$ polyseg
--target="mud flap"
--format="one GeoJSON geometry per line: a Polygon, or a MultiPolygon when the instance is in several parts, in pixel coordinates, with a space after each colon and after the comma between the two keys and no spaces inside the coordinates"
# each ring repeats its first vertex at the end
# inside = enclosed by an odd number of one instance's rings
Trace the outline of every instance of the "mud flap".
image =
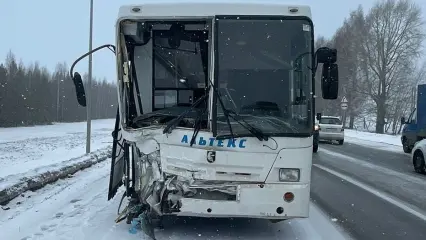
{"type": "Polygon", "coordinates": [[[153,240],[156,240],[154,231],[154,227],[152,222],[152,218],[150,218],[146,212],[142,214],[141,213],[140,219],[141,217],[141,228],[143,232],[153,240]]]}
{"type": "Polygon", "coordinates": [[[124,144],[124,140],[121,134],[120,121],[119,109],[117,110],[116,120],[114,130],[112,133],[113,137],[112,157],[111,161],[110,180],[109,185],[108,200],[112,199],[116,194],[119,187],[123,185],[122,179],[124,175],[125,167],[125,157],[124,144]]]}
{"type": "Polygon", "coordinates": [[[150,214],[146,211],[145,211],[131,221],[131,228],[129,229],[129,233],[134,234],[136,234],[138,230],[142,230],[143,233],[151,240],[156,240],[155,236],[154,229],[152,222],[152,220],[148,215],[150,214]]]}

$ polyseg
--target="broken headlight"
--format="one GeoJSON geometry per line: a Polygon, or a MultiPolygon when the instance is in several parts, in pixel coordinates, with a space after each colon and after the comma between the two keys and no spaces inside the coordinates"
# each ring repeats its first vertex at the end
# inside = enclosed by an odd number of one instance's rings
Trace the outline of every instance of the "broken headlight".
{"type": "Polygon", "coordinates": [[[283,182],[298,182],[300,179],[300,169],[284,168],[280,168],[279,171],[279,180],[283,182]]]}

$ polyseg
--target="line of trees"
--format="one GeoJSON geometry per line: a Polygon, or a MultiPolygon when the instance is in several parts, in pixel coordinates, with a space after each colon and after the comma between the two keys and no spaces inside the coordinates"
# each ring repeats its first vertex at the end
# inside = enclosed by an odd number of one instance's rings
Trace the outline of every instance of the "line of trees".
{"type": "Polygon", "coordinates": [[[320,98],[317,105],[317,111],[326,114],[343,116],[345,124],[350,128],[361,127],[380,133],[390,132],[397,135],[401,130],[400,117],[408,115],[415,106],[416,86],[423,81],[426,75],[426,63],[421,61],[422,45],[425,38],[424,25],[421,8],[410,0],[384,0],[376,2],[366,14],[361,6],[352,12],[330,40],[320,36],[316,41],[316,47],[327,46],[337,48],[338,55],[340,90],[340,97],[339,101],[327,101],[320,98]],[[345,95],[349,103],[345,115],[340,108],[340,100],[345,95]],[[369,120],[373,120],[373,127],[368,128],[369,120]]]}
{"type": "MultiPolygon", "coordinates": [[[[86,108],[79,106],[76,99],[75,88],[69,76],[69,69],[65,63],[58,63],[54,72],[50,72],[45,68],[40,66],[37,62],[28,66],[24,66],[22,62],[18,63],[13,53],[9,52],[4,63],[0,63],[0,127],[10,127],[49,124],[53,122],[67,122],[84,121],[86,118],[86,108]]],[[[107,82],[106,79],[101,80],[93,79],[92,84],[92,93],[91,100],[93,104],[92,109],[92,115],[93,119],[114,118],[117,106],[117,91],[115,85],[107,82]]],[[[87,79],[87,73],[83,79],[87,79]]],[[[85,88],[87,88],[86,80],[85,82],[85,88]]]]}

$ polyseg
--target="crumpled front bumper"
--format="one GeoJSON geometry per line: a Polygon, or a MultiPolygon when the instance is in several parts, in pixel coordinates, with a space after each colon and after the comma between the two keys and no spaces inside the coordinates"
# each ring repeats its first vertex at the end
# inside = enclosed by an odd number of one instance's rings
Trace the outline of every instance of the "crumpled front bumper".
{"type": "Polygon", "coordinates": [[[179,212],[173,214],[180,216],[211,217],[232,217],[251,218],[274,219],[309,218],[309,201],[310,197],[309,184],[283,184],[276,183],[272,184],[242,184],[237,186],[237,198],[233,201],[223,201],[188,198],[181,198],[182,205],[179,212]],[[287,203],[284,199],[284,194],[291,191],[294,195],[293,201],[287,203]]]}

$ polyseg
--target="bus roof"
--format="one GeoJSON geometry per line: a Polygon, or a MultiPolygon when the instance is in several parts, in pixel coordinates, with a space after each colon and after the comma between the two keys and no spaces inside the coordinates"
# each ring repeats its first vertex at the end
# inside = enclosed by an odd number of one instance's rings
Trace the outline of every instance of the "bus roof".
{"type": "Polygon", "coordinates": [[[159,0],[155,1],[146,0],[139,4],[121,6],[119,10],[118,20],[139,18],[140,19],[173,19],[183,17],[212,17],[216,15],[269,15],[292,16],[305,16],[311,19],[311,10],[309,6],[305,5],[276,2],[271,2],[259,0],[250,2],[242,0],[230,1],[197,1],[184,0],[178,1],[163,1],[159,0]],[[139,11],[133,11],[134,8],[139,8],[139,11]],[[297,9],[297,11],[289,11],[292,9],[297,9]]]}

